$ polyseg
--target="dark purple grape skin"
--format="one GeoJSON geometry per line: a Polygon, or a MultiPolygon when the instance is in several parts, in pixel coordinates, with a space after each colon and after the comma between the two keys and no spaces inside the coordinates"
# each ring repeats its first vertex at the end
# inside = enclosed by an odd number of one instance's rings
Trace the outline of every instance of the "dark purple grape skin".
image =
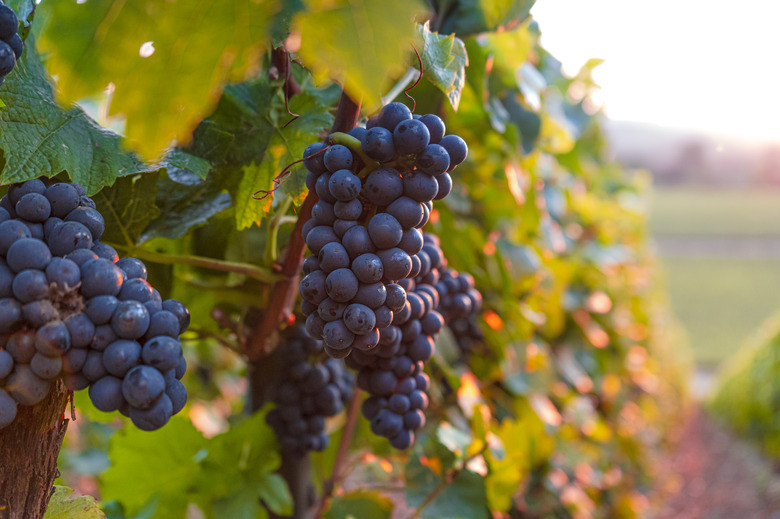
{"type": "Polygon", "coordinates": [[[95,332],[95,326],[85,313],[74,313],[65,318],[64,322],[68,330],[71,337],[71,344],[73,348],[86,348],[91,342],[95,332]]]}
{"type": "Polygon", "coordinates": [[[342,320],[336,320],[325,324],[323,331],[323,339],[327,345],[332,348],[342,350],[350,347],[353,342],[355,337],[354,334],[347,329],[342,320]]]}
{"type": "Polygon", "coordinates": [[[182,350],[180,344],[176,339],[166,336],[158,336],[151,339],[144,344],[142,353],[142,357],[145,364],[153,366],[162,372],[168,371],[175,368],[182,354],[182,350]]]}
{"type": "Polygon", "coordinates": [[[6,260],[9,267],[16,272],[20,272],[27,269],[44,270],[50,262],[52,258],[51,252],[45,242],[32,238],[23,238],[16,241],[10,246],[6,255],[6,260]]]}
{"type": "Polygon", "coordinates": [[[115,296],[109,295],[99,295],[88,300],[86,305],[85,312],[91,321],[96,325],[101,325],[109,323],[120,301],[115,296]]]}
{"type": "Polygon", "coordinates": [[[4,390],[0,388],[0,429],[8,426],[15,421],[17,414],[17,402],[4,390]]]}
{"type": "Polygon", "coordinates": [[[123,283],[117,298],[122,301],[127,301],[132,300],[144,303],[152,299],[154,288],[145,280],[141,278],[126,279],[123,283]]]}
{"type": "Polygon", "coordinates": [[[378,308],[384,304],[386,297],[386,289],[384,283],[373,283],[371,284],[360,284],[360,285],[356,294],[351,301],[354,303],[359,303],[373,309],[378,308]]]}
{"type": "Polygon", "coordinates": [[[351,228],[345,233],[341,240],[342,244],[350,255],[350,258],[356,258],[363,254],[372,253],[376,250],[366,228],[358,225],[351,228]]]}
{"type": "Polygon", "coordinates": [[[347,169],[340,169],[331,174],[329,181],[329,188],[330,193],[336,200],[343,201],[349,201],[355,199],[359,194],[362,186],[360,178],[347,169]]]}
{"type": "Polygon", "coordinates": [[[34,373],[29,366],[21,365],[17,365],[13,373],[7,379],[5,385],[5,390],[18,404],[26,406],[31,406],[41,402],[48,395],[50,387],[50,382],[43,380],[34,373]]]}
{"type": "Polygon", "coordinates": [[[377,119],[377,124],[382,127],[392,132],[401,121],[412,120],[412,114],[410,109],[405,104],[398,102],[392,102],[383,107],[377,119]]]}
{"type": "Polygon", "coordinates": [[[23,303],[27,303],[45,298],[49,295],[49,284],[45,274],[41,271],[37,270],[24,270],[15,276],[12,286],[14,297],[23,303]]]}
{"type": "Polygon", "coordinates": [[[359,287],[359,283],[353,272],[347,268],[340,268],[327,275],[325,282],[325,286],[328,296],[337,302],[347,302],[355,296],[359,287]]]}
{"type": "Polygon", "coordinates": [[[82,207],[80,206],[70,212],[64,219],[65,222],[77,222],[82,224],[89,230],[93,240],[96,241],[100,239],[105,229],[105,223],[103,217],[96,209],[89,207],[82,207]]]}
{"type": "Polygon", "coordinates": [[[45,269],[47,279],[50,283],[55,285],[60,291],[65,292],[77,287],[81,281],[81,272],[79,266],[74,262],[66,258],[54,257],[45,269]]]}
{"type": "Polygon", "coordinates": [[[324,162],[324,152],[320,153],[326,146],[324,143],[319,142],[308,145],[303,154],[304,161],[304,165],[308,170],[316,175],[320,175],[326,172],[326,168],[324,162]]]}
{"type": "Polygon", "coordinates": [[[320,251],[318,256],[319,260],[319,266],[324,272],[329,273],[337,269],[350,267],[350,257],[343,245],[337,242],[332,242],[325,245],[320,251]]]}
{"type": "Polygon", "coordinates": [[[100,258],[106,259],[115,264],[119,261],[119,256],[116,250],[112,247],[106,244],[102,243],[95,243],[91,250],[100,258]]]}
{"type": "Polygon", "coordinates": [[[438,184],[438,190],[436,195],[433,200],[440,200],[444,198],[449,195],[452,190],[453,185],[452,178],[448,172],[435,178],[438,184]]]}
{"type": "Polygon", "coordinates": [[[352,271],[361,283],[374,283],[380,281],[383,275],[383,267],[381,259],[374,254],[370,253],[359,255],[352,263],[352,271]]]}
{"type": "Polygon", "coordinates": [[[400,433],[403,429],[403,418],[388,409],[383,409],[371,422],[371,430],[376,434],[388,438],[393,437],[400,433]]]}
{"type": "Polygon", "coordinates": [[[66,353],[71,346],[70,335],[66,326],[62,321],[57,320],[47,323],[38,329],[36,333],[35,345],[37,352],[50,356],[58,356],[66,353]]]}
{"type": "Polygon", "coordinates": [[[395,156],[395,150],[392,131],[382,127],[374,127],[367,131],[365,136],[362,140],[362,149],[369,157],[381,163],[391,162],[395,156]]]}
{"type": "Polygon", "coordinates": [[[0,254],[6,255],[11,245],[17,240],[25,238],[31,238],[32,235],[28,227],[22,222],[15,220],[10,220],[0,223],[0,254]]]}
{"type": "Polygon", "coordinates": [[[416,163],[417,169],[431,176],[438,176],[443,174],[448,170],[450,162],[450,158],[445,148],[437,144],[429,144],[422,153],[417,156],[416,163]]]}
{"type": "Polygon", "coordinates": [[[7,196],[11,204],[15,206],[23,195],[30,193],[44,194],[46,190],[46,187],[42,180],[38,179],[32,179],[21,183],[11,184],[9,187],[7,196]]]}
{"type": "Polygon", "coordinates": [[[174,338],[178,337],[180,325],[178,318],[172,313],[165,310],[161,310],[151,315],[149,327],[145,335],[147,339],[159,336],[166,336],[174,338]]]}
{"type": "Polygon", "coordinates": [[[395,217],[404,229],[415,227],[422,221],[424,214],[424,209],[420,203],[407,196],[401,196],[390,204],[385,211],[395,217]]]}
{"type": "Polygon", "coordinates": [[[4,5],[0,5],[0,39],[7,41],[11,39],[17,33],[18,25],[18,19],[14,11],[11,7],[4,5]]]}
{"type": "Polygon", "coordinates": [[[363,205],[359,199],[354,199],[349,201],[337,201],[334,205],[334,215],[337,219],[348,220],[357,220],[361,215],[363,211],[363,205]]]}
{"type": "Polygon", "coordinates": [[[90,260],[94,259],[98,259],[98,256],[92,251],[88,248],[79,248],[65,255],[65,258],[70,260],[77,264],[80,267],[90,260]]]}
{"type": "Polygon", "coordinates": [[[82,373],[89,381],[94,382],[109,374],[103,364],[103,355],[102,351],[93,351],[88,352],[87,358],[82,369],[82,373]]]}
{"type": "Polygon", "coordinates": [[[190,324],[190,313],[187,307],[179,301],[174,299],[169,299],[162,302],[162,309],[171,312],[178,318],[180,325],[179,334],[183,334],[188,328],[190,324]]]}
{"type": "Polygon", "coordinates": [[[344,169],[348,170],[352,167],[354,160],[352,153],[346,146],[338,144],[331,146],[325,151],[323,160],[325,166],[329,171],[333,172],[344,169]]]}
{"type": "Polygon", "coordinates": [[[400,450],[404,450],[409,448],[414,442],[415,436],[413,432],[407,429],[403,429],[390,439],[390,445],[394,448],[400,450]]]}
{"type": "Polygon", "coordinates": [[[365,335],[375,328],[376,319],[373,310],[366,305],[353,303],[346,307],[343,318],[345,326],[353,333],[357,335],[365,335]]]}
{"type": "Polygon", "coordinates": [[[430,134],[427,126],[418,120],[412,119],[400,122],[393,130],[393,137],[394,143],[397,153],[402,155],[417,154],[423,152],[430,142],[430,134]]]}
{"type": "Polygon", "coordinates": [[[0,298],[12,297],[13,293],[12,288],[13,282],[15,275],[13,271],[4,263],[0,263],[0,298]]]}
{"type": "Polygon", "coordinates": [[[120,292],[123,282],[123,277],[119,268],[114,264],[108,260],[101,258],[86,262],[81,268],[82,278],[81,294],[86,297],[90,298],[102,295],[111,295],[116,296],[120,292]]]}
{"type": "Polygon", "coordinates": [[[403,184],[401,176],[394,169],[388,168],[380,168],[371,172],[366,179],[364,190],[366,197],[373,203],[381,207],[386,206],[398,198],[403,195],[403,184]]]}
{"type": "Polygon", "coordinates": [[[380,249],[388,249],[394,247],[400,242],[403,235],[403,228],[396,218],[387,213],[378,213],[372,217],[368,224],[368,233],[374,245],[380,249]]]}
{"type": "Polygon", "coordinates": [[[13,333],[9,336],[5,346],[6,350],[10,353],[16,363],[23,364],[28,364],[36,353],[35,344],[35,335],[34,331],[28,330],[24,330],[13,333]]]}
{"type": "Polygon", "coordinates": [[[35,193],[28,193],[21,197],[15,206],[15,210],[18,216],[28,221],[38,223],[45,222],[51,214],[51,206],[47,198],[41,194],[35,193]]]}
{"type": "Polygon", "coordinates": [[[12,355],[8,352],[4,350],[0,350],[0,380],[6,378],[13,370],[15,361],[12,355]]]}
{"type": "Polygon", "coordinates": [[[427,114],[422,116],[419,120],[428,128],[430,136],[430,143],[435,144],[439,143],[445,134],[446,130],[445,125],[441,118],[434,114],[427,114]]]}
{"type": "Polygon", "coordinates": [[[446,149],[450,157],[450,164],[447,171],[451,171],[465,160],[468,154],[468,147],[465,141],[460,137],[456,135],[446,135],[440,142],[439,144],[446,149]]]}
{"type": "Polygon", "coordinates": [[[127,300],[119,303],[111,319],[111,325],[115,333],[120,337],[126,339],[137,339],[143,336],[148,329],[150,322],[150,316],[148,310],[142,303],[132,300],[127,300]]]}
{"type": "Polygon", "coordinates": [[[330,298],[326,298],[318,305],[317,314],[323,321],[325,323],[331,322],[341,318],[346,307],[344,303],[337,302],[330,298]]]}
{"type": "Polygon", "coordinates": [[[36,329],[39,328],[48,322],[59,319],[60,315],[58,311],[50,301],[44,298],[43,300],[35,301],[28,303],[23,306],[22,315],[27,324],[36,329]]]}
{"type": "Polygon", "coordinates": [[[408,275],[411,270],[411,256],[399,248],[391,248],[377,253],[383,264],[384,270],[384,279],[393,282],[403,279],[408,275]]]}
{"type": "Polygon", "coordinates": [[[79,222],[71,221],[63,221],[52,229],[48,239],[48,244],[54,256],[65,256],[78,249],[91,249],[93,242],[93,237],[88,228],[79,222]]]}
{"type": "Polygon", "coordinates": [[[421,173],[412,173],[411,175],[407,175],[403,180],[404,195],[421,203],[433,200],[438,192],[438,184],[437,180],[429,175],[421,173]]]}
{"type": "Polygon", "coordinates": [[[120,339],[113,342],[107,346],[103,353],[103,364],[107,371],[112,375],[119,377],[124,377],[126,373],[140,363],[142,349],[140,344],[136,341],[120,339]]]}
{"type": "Polygon", "coordinates": [[[90,385],[89,392],[89,396],[92,403],[99,410],[105,412],[111,412],[119,410],[126,402],[122,394],[122,379],[109,375],[101,378],[90,385]]]}
{"type": "Polygon", "coordinates": [[[141,409],[147,409],[155,404],[165,390],[165,380],[162,374],[156,369],[150,366],[142,365],[133,368],[125,375],[122,386],[122,392],[124,397],[131,406],[141,409]]]}
{"type": "Polygon", "coordinates": [[[180,381],[174,379],[172,382],[167,385],[165,393],[170,399],[172,403],[172,413],[173,415],[177,414],[185,407],[187,399],[187,393],[185,387],[180,381]]]}
{"type": "Polygon", "coordinates": [[[305,240],[308,247],[313,254],[318,254],[322,247],[328,243],[334,242],[338,241],[338,237],[330,226],[315,226],[307,233],[305,240]]]}
{"type": "Polygon", "coordinates": [[[330,174],[326,172],[318,177],[315,185],[315,189],[316,193],[320,199],[329,203],[334,203],[337,201],[336,198],[331,195],[329,188],[330,174]]]}
{"type": "Polygon", "coordinates": [[[168,395],[163,393],[152,406],[147,409],[140,409],[132,406],[129,411],[130,418],[134,425],[138,428],[145,431],[153,431],[161,428],[168,422],[173,414],[173,405],[168,395]]]}
{"type": "Polygon", "coordinates": [[[79,202],[79,195],[77,191],[72,185],[65,183],[57,183],[48,187],[44,193],[44,195],[50,203],[51,211],[51,216],[59,218],[63,218],[78,206],[79,202]]]}
{"type": "Polygon", "coordinates": [[[407,295],[405,290],[396,284],[388,284],[386,287],[386,299],[385,304],[392,312],[400,312],[406,304],[407,300],[407,295]]]}
{"type": "Polygon", "coordinates": [[[145,280],[147,279],[147,268],[141,260],[133,257],[120,258],[115,264],[126,273],[128,279],[134,279],[139,278],[145,280]]]}
{"type": "Polygon", "coordinates": [[[305,300],[313,304],[318,304],[327,297],[325,282],[327,274],[321,270],[316,270],[304,277],[301,281],[299,288],[301,295],[305,300]]]}

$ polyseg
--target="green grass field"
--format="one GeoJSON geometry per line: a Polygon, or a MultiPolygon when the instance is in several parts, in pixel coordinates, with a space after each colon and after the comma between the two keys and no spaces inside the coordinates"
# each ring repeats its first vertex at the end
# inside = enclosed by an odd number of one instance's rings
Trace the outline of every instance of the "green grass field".
{"type": "Polygon", "coordinates": [[[745,191],[707,190],[700,188],[683,187],[679,188],[656,188],[651,201],[651,231],[655,234],[731,235],[736,234],[759,235],[780,235],[780,190],[757,190],[745,191]]]}
{"type": "MultiPolygon", "coordinates": [[[[780,308],[780,259],[721,258],[715,257],[664,257],[664,250],[660,252],[672,310],[688,332],[696,361],[701,364],[714,365],[728,357],[767,317],[776,313],[780,308]]],[[[702,191],[691,188],[655,189],[651,209],[651,228],[655,236],[681,234],[703,237],[717,235],[777,235],[780,240],[780,191],[702,191]]]]}

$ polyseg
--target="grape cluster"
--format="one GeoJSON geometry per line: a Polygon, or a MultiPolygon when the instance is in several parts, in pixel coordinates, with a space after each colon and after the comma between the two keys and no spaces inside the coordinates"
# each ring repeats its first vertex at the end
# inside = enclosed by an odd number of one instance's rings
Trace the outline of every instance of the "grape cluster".
{"type": "Polygon", "coordinates": [[[307,451],[322,451],[328,446],[329,438],[325,431],[325,419],[340,413],[352,396],[354,381],[353,374],[345,369],[342,363],[332,358],[323,359],[323,342],[310,338],[302,326],[294,326],[287,329],[275,354],[279,356],[278,379],[273,386],[271,399],[277,406],[266,415],[267,422],[274,430],[282,448],[289,452],[301,454],[307,451]]]}
{"type": "Polygon", "coordinates": [[[424,364],[434,355],[435,339],[444,326],[444,319],[436,310],[441,302],[436,285],[439,280],[439,271],[444,261],[436,236],[425,233],[423,247],[416,255],[421,265],[420,271],[414,279],[408,278],[400,282],[407,293],[407,301],[403,309],[396,314],[383,339],[387,348],[374,355],[354,351],[347,359],[347,364],[358,370],[357,386],[371,394],[364,402],[362,410],[365,418],[371,421],[371,430],[376,434],[388,438],[392,446],[399,449],[407,449],[413,443],[415,433],[425,425],[424,411],[428,405],[427,391],[431,379],[423,372],[424,364]]]}
{"type": "Polygon", "coordinates": [[[187,308],[176,300],[163,301],[158,291],[147,282],[147,269],[139,259],[129,257],[120,259],[113,248],[99,241],[105,229],[104,219],[82,187],[75,183],[49,183],[36,179],[9,186],[7,195],[0,199],[0,429],[14,422],[18,405],[32,406],[46,398],[52,382],[60,377],[71,391],[89,388],[89,395],[95,407],[105,412],[118,410],[142,430],[157,430],[184,407],[187,395],[180,381],[187,367],[178,338],[188,327],[190,318],[187,308]]]}
{"type": "Polygon", "coordinates": [[[476,321],[476,317],[481,309],[482,303],[482,294],[475,288],[474,279],[470,274],[457,271],[453,269],[446,268],[441,271],[440,281],[436,284],[441,300],[439,309],[448,327],[452,330],[456,342],[462,354],[470,354],[484,339],[483,334],[476,321]]]}
{"type": "MultiPolygon", "coordinates": [[[[304,277],[301,281],[302,312],[306,317],[306,328],[310,335],[325,342],[325,349],[332,357],[343,358],[355,350],[366,352],[381,350],[388,354],[394,340],[386,331],[407,306],[407,295],[399,281],[417,276],[423,266],[418,256],[423,247],[422,228],[428,221],[433,201],[445,197],[452,188],[451,171],[467,157],[467,145],[459,136],[445,134],[444,122],[436,115],[413,116],[403,103],[390,103],[363,128],[355,128],[337,144],[314,143],[306,149],[304,163],[308,170],[307,185],[320,199],[312,208],[312,217],[301,230],[312,255],[304,261],[304,277]]],[[[331,142],[340,141],[331,135],[331,142]]]]}
{"type": "Polygon", "coordinates": [[[22,40],[17,32],[18,26],[18,19],[13,9],[5,5],[0,2],[0,84],[2,84],[4,77],[12,71],[17,61],[20,57],[23,51],[24,45],[22,40]]]}

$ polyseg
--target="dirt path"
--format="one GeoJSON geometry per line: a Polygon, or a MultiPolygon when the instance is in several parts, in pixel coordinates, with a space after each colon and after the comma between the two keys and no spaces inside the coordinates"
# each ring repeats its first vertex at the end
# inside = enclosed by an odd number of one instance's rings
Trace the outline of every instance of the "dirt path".
{"type": "Polygon", "coordinates": [[[772,471],[771,464],[748,445],[733,436],[699,409],[694,407],[673,438],[675,445],[666,457],[661,461],[656,481],[656,501],[660,504],[652,519],[780,519],[780,474],[772,471]]]}

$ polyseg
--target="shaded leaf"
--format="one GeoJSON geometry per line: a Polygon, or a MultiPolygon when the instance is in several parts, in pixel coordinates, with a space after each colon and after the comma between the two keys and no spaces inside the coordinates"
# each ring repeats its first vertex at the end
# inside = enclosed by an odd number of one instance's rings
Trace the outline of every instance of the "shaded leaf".
{"type": "Polygon", "coordinates": [[[458,472],[452,481],[447,482],[420,463],[420,459],[416,457],[411,460],[406,469],[406,496],[407,504],[411,507],[416,508],[422,505],[430,495],[436,492],[435,497],[423,509],[420,517],[425,518],[480,519],[489,517],[486,499],[484,479],[479,475],[468,470],[462,470],[458,472]]]}
{"type": "Polygon", "coordinates": [[[402,72],[406,67],[406,60],[415,36],[414,17],[425,9],[424,3],[417,0],[398,0],[391,2],[380,0],[306,0],[307,10],[297,15],[293,23],[293,30],[301,35],[300,56],[318,79],[331,78],[342,82],[349,95],[354,99],[362,99],[365,106],[370,110],[378,107],[389,77],[402,72]]]}
{"type": "Polygon", "coordinates": [[[83,185],[90,195],[111,184],[119,177],[150,170],[133,155],[121,152],[119,136],[101,127],[87,116],[79,107],[64,112],[54,100],[51,84],[35,50],[32,38],[28,38],[25,51],[14,70],[6,78],[0,89],[0,96],[7,105],[0,113],[0,148],[3,154],[3,168],[0,174],[0,183],[19,182],[42,176],[52,177],[65,170],[74,181],[83,185]]]}
{"type": "Polygon", "coordinates": [[[331,499],[329,508],[324,515],[325,519],[361,519],[365,518],[378,519],[390,519],[394,507],[393,503],[390,499],[376,492],[357,490],[348,493],[342,496],[337,496],[331,499]]]}
{"type": "Polygon", "coordinates": [[[131,145],[147,158],[154,158],[175,139],[183,143],[190,141],[192,131],[203,117],[213,109],[227,79],[241,79],[258,68],[258,58],[269,44],[268,22],[277,9],[277,0],[257,0],[250,2],[236,2],[232,0],[184,1],[149,0],[129,2],[110,0],[92,0],[82,3],[62,0],[45,4],[51,19],[41,37],[41,48],[51,55],[47,66],[59,79],[61,101],[71,102],[101,91],[111,83],[115,86],[109,115],[126,114],[126,134],[131,145]]]}
{"type": "Polygon", "coordinates": [[[74,491],[69,487],[54,485],[54,491],[48,503],[44,519],[105,519],[105,515],[100,509],[92,496],[81,496],[70,498],[69,497],[74,491]]]}
{"type": "Polygon", "coordinates": [[[113,186],[103,189],[93,198],[105,221],[105,232],[100,240],[122,245],[131,246],[135,244],[142,232],[151,221],[158,216],[160,212],[155,203],[157,195],[157,175],[148,174],[120,178],[113,186]]]}

